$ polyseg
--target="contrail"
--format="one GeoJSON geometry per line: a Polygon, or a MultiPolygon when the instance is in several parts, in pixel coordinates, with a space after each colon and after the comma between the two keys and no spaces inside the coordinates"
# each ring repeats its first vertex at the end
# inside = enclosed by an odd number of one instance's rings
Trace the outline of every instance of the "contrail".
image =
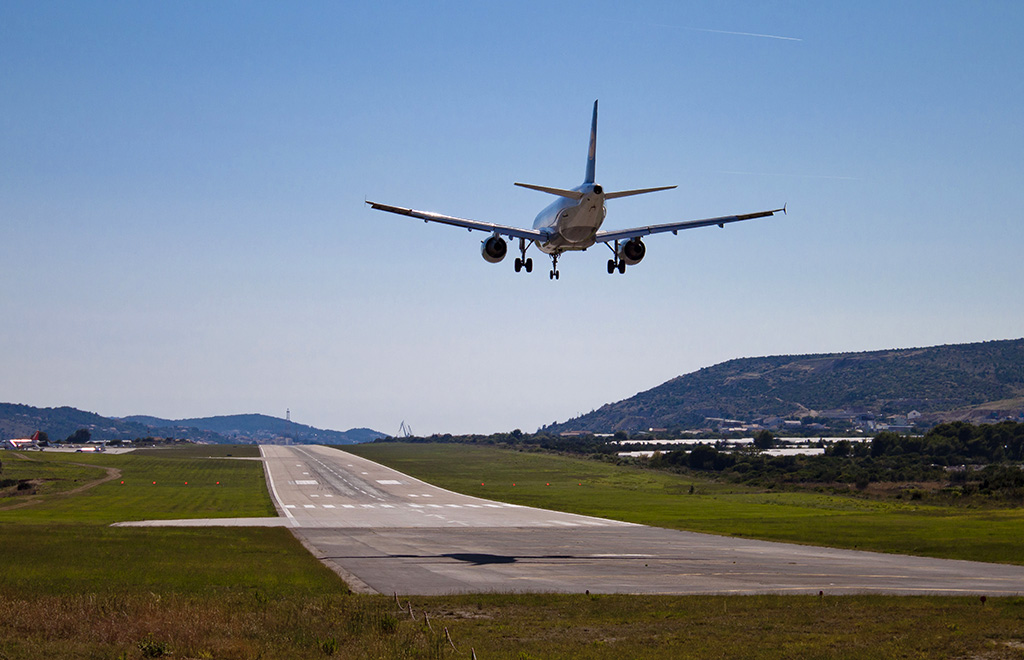
{"type": "MultiPolygon", "coordinates": [[[[692,27],[668,24],[646,22],[625,20],[613,22],[632,23],[638,25],[645,25],[657,27],[695,31],[708,33],[765,38],[789,41],[801,42],[804,40],[799,38],[777,35],[736,31],[731,31],[692,27]]],[[[611,19],[601,19],[611,22],[611,19]]]]}
{"type": "Polygon", "coordinates": [[[710,33],[756,37],[792,41],[802,42],[802,38],[797,38],[777,35],[743,32],[719,30],[702,28],[684,27],[682,28],[693,31],[698,31],[710,33]]]}

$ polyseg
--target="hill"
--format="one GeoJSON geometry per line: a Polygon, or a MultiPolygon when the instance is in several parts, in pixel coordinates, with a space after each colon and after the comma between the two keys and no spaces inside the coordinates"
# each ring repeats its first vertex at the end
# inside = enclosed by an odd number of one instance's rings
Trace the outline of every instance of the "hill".
{"type": "Polygon", "coordinates": [[[0,438],[10,438],[29,437],[37,430],[45,431],[52,440],[62,440],[78,430],[84,428],[89,429],[95,439],[102,440],[124,440],[153,435],[152,430],[147,426],[134,422],[103,417],[95,413],[84,411],[69,407],[47,408],[38,408],[22,404],[0,403],[0,438]]]}
{"type": "Polygon", "coordinates": [[[320,429],[264,415],[238,415],[197,419],[169,420],[148,416],[133,416],[122,418],[111,418],[69,407],[49,408],[38,408],[22,404],[0,403],[0,439],[31,436],[36,430],[45,431],[53,441],[61,441],[79,429],[89,429],[93,440],[128,440],[147,437],[165,437],[186,438],[195,441],[225,443],[279,441],[284,438],[300,444],[351,444],[370,441],[385,435],[370,429],[358,428],[343,432],[320,429]]]}
{"type": "Polygon", "coordinates": [[[243,414],[237,415],[171,420],[142,416],[133,416],[124,419],[145,424],[154,428],[195,429],[216,433],[232,442],[262,442],[285,438],[300,444],[352,444],[371,441],[386,435],[366,428],[354,428],[344,432],[320,429],[286,420],[259,414],[243,414]]]}
{"type": "Polygon", "coordinates": [[[708,417],[754,422],[768,418],[840,417],[854,413],[884,417],[920,413],[922,421],[977,421],[1024,414],[1024,339],[967,344],[864,352],[735,359],[679,377],[628,399],[606,405],[590,413],[544,429],[553,432],[582,431],[597,432],[628,431],[655,428],[695,429],[707,426],[708,417]]]}

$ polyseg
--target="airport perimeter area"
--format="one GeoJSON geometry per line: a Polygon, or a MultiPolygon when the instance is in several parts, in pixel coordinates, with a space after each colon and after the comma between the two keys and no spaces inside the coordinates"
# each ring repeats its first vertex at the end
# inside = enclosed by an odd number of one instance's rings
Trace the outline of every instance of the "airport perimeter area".
{"type": "Polygon", "coordinates": [[[280,517],[258,519],[151,521],[126,525],[266,525],[290,527],[312,553],[343,577],[354,590],[369,593],[431,595],[490,592],[632,593],[685,595],[698,594],[853,594],[1010,596],[1024,594],[1024,567],[796,545],[678,531],[507,504],[457,494],[348,453],[321,446],[265,446],[261,448],[267,481],[280,517]]]}

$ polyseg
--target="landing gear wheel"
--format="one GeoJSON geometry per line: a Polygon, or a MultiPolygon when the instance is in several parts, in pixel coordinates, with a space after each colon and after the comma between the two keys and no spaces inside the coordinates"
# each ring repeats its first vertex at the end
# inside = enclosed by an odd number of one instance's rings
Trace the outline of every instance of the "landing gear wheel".
{"type": "Polygon", "coordinates": [[[616,264],[615,260],[609,260],[607,263],[607,270],[608,274],[613,274],[616,268],[616,264]]]}
{"type": "Polygon", "coordinates": [[[552,271],[549,271],[549,279],[553,280],[555,277],[555,273],[552,269],[552,271]]]}
{"type": "Polygon", "coordinates": [[[626,269],[626,262],[624,261],[620,261],[618,265],[618,270],[620,274],[624,274],[626,269]]]}
{"type": "Polygon", "coordinates": [[[533,263],[532,258],[526,258],[526,252],[531,243],[520,237],[519,246],[521,257],[515,259],[515,270],[518,274],[524,267],[527,273],[532,273],[533,263]]]}

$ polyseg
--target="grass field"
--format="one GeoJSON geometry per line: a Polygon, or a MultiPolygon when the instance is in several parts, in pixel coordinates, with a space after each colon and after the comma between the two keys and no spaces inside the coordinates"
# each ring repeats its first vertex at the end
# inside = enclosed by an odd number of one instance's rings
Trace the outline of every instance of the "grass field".
{"type": "MultiPolygon", "coordinates": [[[[120,476],[71,497],[42,497],[30,505],[13,509],[0,502],[0,521],[23,522],[85,522],[107,524],[120,521],[149,519],[254,516],[277,515],[265,489],[262,465],[257,461],[212,458],[196,454],[196,448],[142,450],[125,454],[85,454],[46,452],[25,454],[29,460],[4,459],[4,477],[17,469],[19,476],[34,471],[37,479],[44,483],[56,483],[55,491],[65,491],[105,475],[105,468],[119,471],[120,476]]],[[[222,448],[213,446],[211,451],[224,452],[222,448]]]]}
{"type": "MultiPolygon", "coordinates": [[[[0,660],[56,658],[469,658],[473,648],[480,660],[558,658],[971,658],[1024,658],[1024,598],[991,599],[985,604],[974,598],[829,597],[660,597],[500,594],[418,598],[396,604],[392,597],[354,595],[282,528],[113,528],[112,520],[181,517],[264,515],[271,514],[260,463],[205,457],[207,450],[191,447],[115,455],[33,454],[38,460],[19,477],[68,482],[38,496],[35,505],[4,509],[21,495],[0,500],[0,660]],[[107,477],[109,467],[120,471],[117,479],[68,495],[90,481],[107,477]]],[[[557,489],[580,493],[554,479],[565,471],[549,465],[522,492],[540,498],[557,489]]],[[[607,476],[624,493],[652,487],[629,476],[607,476]]],[[[726,497],[737,493],[698,484],[698,497],[726,497]]],[[[5,476],[16,459],[3,456],[5,476]]],[[[540,465],[524,454],[526,468],[540,465]]],[[[483,465],[494,456],[477,454],[483,465]]]]}
{"type": "Polygon", "coordinates": [[[1024,565],[1024,509],[971,509],[960,507],[923,505],[908,501],[880,500],[813,492],[770,492],[729,484],[719,484],[664,472],[618,466],[597,461],[460,444],[381,443],[343,447],[348,451],[390,466],[434,484],[466,494],[505,501],[670,528],[826,546],[1024,565]]]}

